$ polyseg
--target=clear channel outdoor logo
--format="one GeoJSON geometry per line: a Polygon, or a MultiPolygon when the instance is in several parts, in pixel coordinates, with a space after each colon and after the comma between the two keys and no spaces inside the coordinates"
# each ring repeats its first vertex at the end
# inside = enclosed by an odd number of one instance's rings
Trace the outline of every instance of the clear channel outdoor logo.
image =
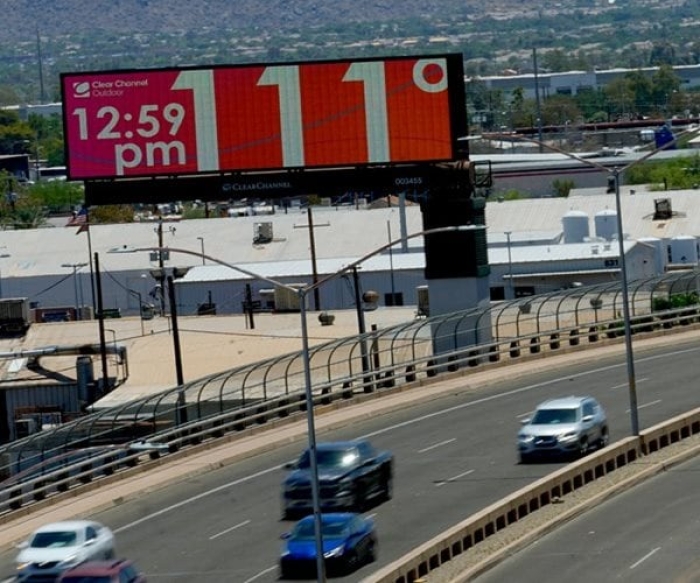
{"type": "Polygon", "coordinates": [[[90,83],[87,81],[79,81],[73,83],[73,94],[75,98],[85,98],[90,97],[90,83]]]}

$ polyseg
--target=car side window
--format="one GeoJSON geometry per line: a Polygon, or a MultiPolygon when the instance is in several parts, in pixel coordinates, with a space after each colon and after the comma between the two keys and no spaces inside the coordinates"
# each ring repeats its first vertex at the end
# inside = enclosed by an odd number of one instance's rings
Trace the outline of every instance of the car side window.
{"type": "Polygon", "coordinates": [[[91,540],[97,538],[97,534],[96,530],[92,527],[90,527],[90,526],[86,528],[86,540],[91,540]]]}
{"type": "Polygon", "coordinates": [[[586,416],[590,416],[594,415],[595,411],[594,404],[591,402],[585,402],[583,408],[583,415],[586,416]]]}

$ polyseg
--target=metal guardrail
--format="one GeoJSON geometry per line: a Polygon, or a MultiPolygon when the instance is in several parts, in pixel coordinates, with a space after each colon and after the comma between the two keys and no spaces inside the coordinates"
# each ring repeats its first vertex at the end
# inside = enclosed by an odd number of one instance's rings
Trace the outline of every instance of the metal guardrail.
{"type": "MultiPolygon", "coordinates": [[[[695,409],[644,431],[637,437],[629,437],[562,468],[484,509],[448,530],[439,537],[420,546],[395,562],[364,579],[362,583],[415,583],[451,560],[475,547],[490,537],[554,501],[647,455],[700,432],[700,409],[695,409]]],[[[469,579],[463,574],[463,580],[469,579]]]]}
{"type": "MultiPolygon", "coordinates": [[[[623,333],[618,307],[619,296],[606,285],[528,298],[528,310],[521,301],[499,304],[486,310],[473,310],[414,322],[317,346],[310,353],[314,406],[321,406],[411,384],[428,382],[449,373],[462,374],[477,367],[505,365],[519,360],[621,340],[623,333]]],[[[95,479],[103,478],[145,459],[171,454],[181,449],[268,423],[292,419],[306,409],[300,354],[295,353],[208,377],[120,407],[17,442],[0,449],[0,471],[13,475],[38,467],[68,453],[121,442],[122,456],[95,454],[90,463],[64,464],[23,481],[22,487],[0,485],[0,514],[52,496],[95,479]],[[149,446],[134,453],[134,446],[147,440],[149,446]]],[[[631,328],[634,334],[655,334],[682,329],[700,322],[699,306],[688,306],[651,313],[653,298],[685,294],[696,289],[697,272],[689,272],[638,284],[631,295],[631,328]]]]}

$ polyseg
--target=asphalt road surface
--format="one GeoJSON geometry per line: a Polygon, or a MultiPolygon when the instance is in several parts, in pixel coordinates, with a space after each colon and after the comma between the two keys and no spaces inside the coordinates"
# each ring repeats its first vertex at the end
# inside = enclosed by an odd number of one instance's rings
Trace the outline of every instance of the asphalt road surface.
{"type": "Polygon", "coordinates": [[[656,476],[643,484],[606,502],[546,536],[477,579],[478,583],[501,583],[505,581],[516,581],[523,583],[614,581],[641,583],[688,583],[700,581],[700,557],[698,553],[698,542],[700,538],[700,459],[696,458],[656,476]]]}
{"type": "MultiPolygon", "coordinates": [[[[628,382],[624,354],[555,369],[547,359],[539,361],[530,375],[521,375],[485,389],[470,386],[470,376],[464,376],[461,388],[403,410],[364,420],[353,420],[347,427],[317,436],[320,441],[368,436],[377,447],[389,449],[396,455],[396,474],[393,499],[368,511],[376,516],[380,546],[378,562],[338,581],[358,581],[378,567],[394,560],[482,508],[562,466],[561,462],[519,466],[514,442],[520,421],[540,402],[548,398],[574,394],[590,394],[599,399],[608,412],[612,442],[630,434],[628,382]]],[[[234,581],[238,583],[269,582],[278,579],[277,560],[281,546],[280,535],[293,524],[280,519],[280,484],[284,474],[281,465],[297,456],[305,443],[292,443],[270,452],[123,502],[90,517],[109,525],[116,533],[118,554],[132,559],[147,573],[149,581],[234,581]]],[[[696,390],[700,367],[700,348],[697,341],[635,352],[640,427],[645,428],[700,405],[700,391],[696,390]]],[[[12,573],[13,551],[0,554],[0,576],[12,573]]],[[[629,525],[618,519],[614,543],[625,538],[629,525]]],[[[652,549],[639,548],[639,559],[652,549]]],[[[418,390],[430,391],[430,385],[418,390]]]]}

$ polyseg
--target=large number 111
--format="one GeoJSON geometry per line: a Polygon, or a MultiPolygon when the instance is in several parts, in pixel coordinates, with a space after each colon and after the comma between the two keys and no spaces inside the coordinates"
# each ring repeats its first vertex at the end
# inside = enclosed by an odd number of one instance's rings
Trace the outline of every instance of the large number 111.
{"type": "MultiPolygon", "coordinates": [[[[278,90],[283,167],[304,167],[305,162],[302,102],[299,65],[266,67],[258,82],[258,86],[277,86],[278,90]]],[[[351,63],[342,79],[346,82],[362,82],[364,87],[365,123],[367,139],[368,163],[381,163],[390,161],[389,133],[384,62],[380,61],[351,63]]],[[[195,113],[198,171],[219,171],[218,138],[216,124],[216,107],[213,70],[187,70],[180,72],[172,89],[192,90],[195,113]]],[[[444,90],[447,85],[444,59],[416,61],[413,72],[413,83],[422,90],[431,93],[444,90]],[[443,74],[438,82],[433,84],[427,82],[424,77],[424,68],[429,65],[437,65],[441,67],[443,74]]]]}

